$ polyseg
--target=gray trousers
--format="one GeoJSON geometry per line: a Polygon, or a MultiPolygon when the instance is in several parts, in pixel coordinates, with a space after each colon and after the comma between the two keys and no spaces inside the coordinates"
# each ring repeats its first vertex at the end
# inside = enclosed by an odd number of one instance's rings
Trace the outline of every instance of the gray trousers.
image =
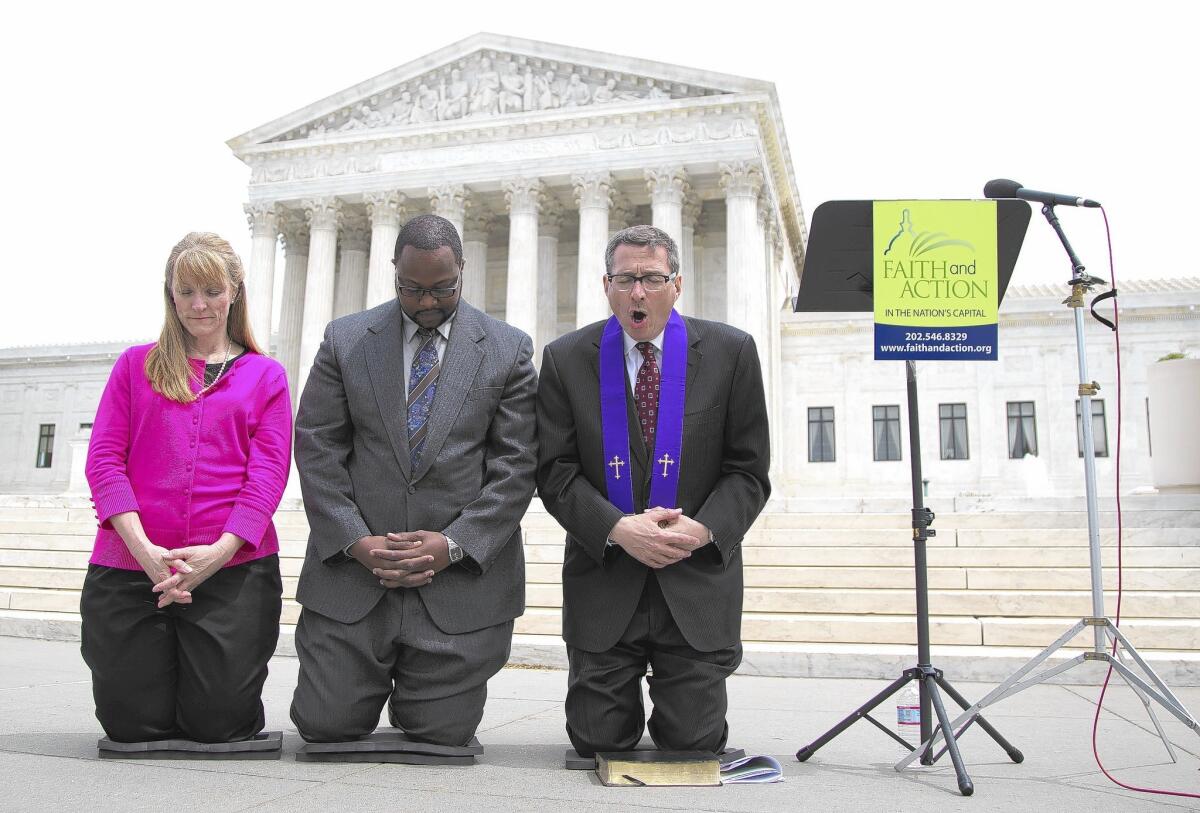
{"type": "Polygon", "coordinates": [[[464,634],[446,634],[433,623],[416,589],[397,588],[390,591],[361,621],[347,625],[304,608],[294,637],[300,668],[290,716],[304,740],[311,742],[345,742],[366,736],[376,729],[384,703],[388,705],[390,723],[415,740],[459,747],[470,742],[482,717],[489,678],[502,668],[510,654],[513,620],[464,634]]]}

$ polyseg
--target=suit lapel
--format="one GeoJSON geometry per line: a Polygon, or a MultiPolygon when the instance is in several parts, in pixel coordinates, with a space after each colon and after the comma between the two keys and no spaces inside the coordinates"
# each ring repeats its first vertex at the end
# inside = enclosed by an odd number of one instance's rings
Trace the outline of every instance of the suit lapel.
{"type": "Polygon", "coordinates": [[[409,449],[408,445],[406,391],[402,324],[398,302],[393,301],[380,320],[370,327],[365,349],[368,372],[376,398],[377,406],[402,474],[405,480],[411,480],[409,449]]]}
{"type": "Polygon", "coordinates": [[[478,311],[468,304],[460,302],[450,332],[450,337],[444,352],[429,420],[429,429],[419,465],[412,478],[414,482],[424,476],[438,456],[463,406],[484,354],[479,344],[486,337],[478,311]]]}
{"type": "Polygon", "coordinates": [[[701,367],[703,354],[700,348],[701,339],[690,320],[685,317],[685,323],[688,329],[688,356],[685,391],[685,415],[686,411],[686,403],[690,403],[695,390],[694,383],[701,367]]]}

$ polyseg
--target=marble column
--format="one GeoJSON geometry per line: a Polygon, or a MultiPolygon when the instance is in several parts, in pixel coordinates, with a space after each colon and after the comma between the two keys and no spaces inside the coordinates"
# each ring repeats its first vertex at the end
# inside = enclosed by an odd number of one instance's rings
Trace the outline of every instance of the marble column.
{"type": "Polygon", "coordinates": [[[245,275],[244,285],[252,335],[257,343],[264,352],[270,353],[275,261],[278,238],[278,209],[275,203],[257,203],[244,205],[251,232],[251,248],[250,263],[245,275]]]}
{"type": "Polygon", "coordinates": [[[721,184],[726,196],[726,323],[753,334],[762,327],[755,324],[760,305],[760,288],[766,284],[763,276],[765,261],[762,237],[758,219],[758,197],[763,185],[763,175],[757,163],[749,162],[721,163],[721,184]]]}
{"type": "Polygon", "coordinates": [[[487,269],[488,239],[493,227],[494,218],[491,212],[479,207],[473,207],[465,218],[463,240],[464,264],[462,298],[482,311],[486,311],[487,297],[487,269]]]}
{"type": "Polygon", "coordinates": [[[307,200],[303,203],[310,230],[310,240],[300,345],[296,392],[301,394],[327,326],[333,315],[335,272],[337,248],[337,235],[342,213],[342,202],[334,196],[307,200]]]}
{"type": "Polygon", "coordinates": [[[609,305],[603,294],[602,278],[605,273],[604,254],[609,236],[609,217],[613,194],[613,179],[608,172],[573,176],[575,199],[579,208],[579,229],[575,327],[581,327],[609,316],[609,305]]]}
{"type": "Polygon", "coordinates": [[[276,356],[286,371],[294,410],[298,397],[300,339],[305,297],[309,248],[309,228],[301,210],[285,210],[280,223],[284,247],[284,279],[276,356]]]}
{"type": "MultiPolygon", "coordinates": [[[[72,454],[74,450],[73,440],[78,430],[79,424],[75,408],[79,385],[75,383],[67,383],[63,388],[60,406],[61,410],[56,429],[53,473],[52,482],[65,484],[69,483],[71,471],[74,465],[72,454]]],[[[83,453],[86,459],[86,446],[83,453]]]]}
{"type": "Polygon", "coordinates": [[[540,364],[543,347],[558,336],[558,246],[563,217],[562,207],[555,198],[547,196],[542,206],[539,220],[538,243],[537,324],[534,339],[535,363],[540,364]]]}
{"type": "Polygon", "coordinates": [[[726,283],[726,322],[750,334],[754,339],[760,359],[769,414],[773,410],[772,383],[772,342],[767,323],[767,277],[765,243],[759,216],[758,198],[765,182],[760,167],[756,162],[734,162],[720,165],[722,187],[726,194],[726,238],[727,242],[726,283]]]}
{"type": "Polygon", "coordinates": [[[391,261],[394,255],[395,244],[403,221],[406,215],[405,197],[401,192],[386,192],[366,193],[364,197],[371,226],[370,250],[365,303],[366,308],[374,307],[395,297],[394,267],[391,261]]]}
{"type": "Polygon", "coordinates": [[[463,235],[465,216],[465,212],[470,204],[469,191],[463,184],[445,183],[435,187],[429,187],[428,192],[432,212],[450,221],[455,227],[461,239],[463,235]]]}
{"type": "Polygon", "coordinates": [[[699,305],[701,301],[699,295],[700,275],[698,271],[698,258],[696,228],[701,212],[702,202],[693,192],[685,197],[681,213],[682,236],[679,242],[683,287],[682,292],[676,304],[676,309],[685,314],[699,317],[699,305]]]}
{"type": "Polygon", "coordinates": [[[681,166],[646,169],[644,173],[650,195],[652,212],[652,225],[667,233],[676,243],[677,249],[681,245],[683,237],[682,210],[685,198],[690,191],[690,187],[685,170],[681,166]]]}
{"type": "Polygon", "coordinates": [[[608,224],[608,237],[610,238],[620,231],[632,224],[631,221],[635,213],[635,207],[624,193],[619,190],[614,184],[608,224]]]}
{"type": "Polygon", "coordinates": [[[362,213],[345,213],[342,222],[339,246],[339,255],[334,298],[333,319],[363,310],[365,303],[368,269],[368,252],[371,229],[366,215],[362,213]]]}
{"type": "MultiPolygon", "coordinates": [[[[765,367],[764,382],[766,392],[772,448],[783,448],[783,419],[781,390],[782,384],[782,339],[781,332],[784,289],[781,272],[783,247],[779,221],[769,203],[769,199],[764,195],[759,210],[765,212],[764,227],[765,290],[764,295],[766,337],[767,347],[760,351],[765,367]]],[[[781,471],[782,456],[778,456],[772,466],[772,477],[777,479],[781,471]]]]}
{"type": "Polygon", "coordinates": [[[544,186],[540,180],[523,178],[508,181],[503,184],[510,217],[510,228],[505,320],[526,333],[536,341],[537,334],[538,268],[538,223],[539,213],[544,197],[544,186]]]}
{"type": "Polygon", "coordinates": [[[90,486],[86,477],[86,459],[90,443],[91,427],[86,428],[79,428],[76,434],[69,439],[70,464],[70,471],[66,493],[90,495],[90,486]]]}

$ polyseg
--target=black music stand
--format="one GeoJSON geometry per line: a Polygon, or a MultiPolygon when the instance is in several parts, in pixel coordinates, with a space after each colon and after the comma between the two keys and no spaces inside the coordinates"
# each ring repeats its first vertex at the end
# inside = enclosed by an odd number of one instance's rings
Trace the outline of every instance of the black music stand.
{"type": "MultiPolygon", "coordinates": [[[[859,719],[865,719],[912,752],[917,749],[869,714],[911,681],[918,681],[921,707],[920,739],[925,744],[934,736],[930,708],[936,713],[939,729],[947,745],[936,757],[927,747],[920,759],[927,766],[949,751],[962,795],[971,796],[974,788],[961,757],[954,732],[940,695],[939,688],[966,710],[970,705],[931,662],[930,648],[926,540],[936,532],[930,528],[935,514],[924,506],[923,497],[915,361],[905,361],[911,467],[913,541],[914,545],[918,661],[915,667],[904,670],[897,679],[816,740],[797,751],[796,758],[803,762],[859,719]]],[[[861,201],[831,201],[820,205],[814,212],[801,282],[794,304],[796,312],[873,312],[873,201],[861,201]]],[[[1028,203],[1017,200],[997,200],[998,301],[1002,299],[1012,275],[1031,214],[1028,203]]],[[[1023,755],[980,715],[972,719],[1017,763],[1023,762],[1023,755]]]]}

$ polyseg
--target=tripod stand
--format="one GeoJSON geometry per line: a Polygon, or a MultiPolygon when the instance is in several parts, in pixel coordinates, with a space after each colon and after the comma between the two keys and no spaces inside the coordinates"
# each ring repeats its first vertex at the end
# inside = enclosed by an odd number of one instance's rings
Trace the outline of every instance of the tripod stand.
{"type": "MultiPolygon", "coordinates": [[[[935,516],[923,504],[916,373],[914,362],[906,360],[906,376],[911,464],[912,516],[915,574],[918,649],[916,666],[905,670],[889,685],[816,740],[797,751],[797,759],[803,762],[859,719],[865,719],[910,751],[910,760],[919,757],[926,766],[941,756],[930,753],[929,744],[935,735],[933,712],[937,717],[936,733],[945,739],[962,795],[972,795],[974,787],[961,757],[953,727],[942,699],[943,692],[964,710],[969,705],[931,661],[930,646],[926,540],[936,532],[929,528],[935,516]],[[917,681],[920,693],[922,746],[916,749],[872,716],[872,712],[910,682],[917,681]]],[[[829,201],[818,206],[813,215],[801,286],[794,304],[796,311],[842,312],[874,311],[873,201],[829,201]]],[[[1030,217],[1030,206],[1021,200],[996,200],[996,241],[999,293],[1001,297],[1010,280],[1030,217]]],[[[978,714],[974,721],[999,744],[1014,762],[1021,762],[1024,756],[978,714]]]]}
{"type": "MultiPolygon", "coordinates": [[[[898,769],[920,756],[924,765],[934,762],[928,752],[928,744],[933,737],[930,706],[937,715],[937,729],[945,739],[961,793],[970,797],[974,788],[961,757],[955,734],[939,690],[943,691],[964,710],[970,705],[953,687],[941,671],[932,665],[930,651],[926,540],[937,533],[929,527],[935,515],[923,505],[922,480],[915,362],[905,361],[906,371],[913,504],[912,516],[915,567],[918,656],[916,666],[903,671],[898,678],[820,737],[797,752],[797,759],[803,762],[859,719],[865,719],[910,750],[911,754],[898,769]],[[918,681],[921,710],[920,738],[925,745],[915,750],[902,738],[869,714],[907,685],[911,681],[918,681]]],[[[1014,762],[1020,763],[1024,756],[980,715],[976,714],[973,720],[1000,745],[1014,762]]]]}
{"type": "MultiPolygon", "coordinates": [[[[1083,312],[1085,295],[1104,281],[1088,275],[1071,246],[1051,205],[1044,205],[1041,211],[1064,246],[1072,265],[1071,294],[1063,303],[1073,311],[1079,374],[1078,395],[1083,451],[1090,562],[1092,615],[1081,619],[1061,636],[993,690],[963,712],[950,726],[951,731],[962,724],[959,734],[977,720],[981,722],[980,712],[985,707],[1089,661],[1107,663],[1131,688],[1143,704],[1172,761],[1177,761],[1174,749],[1162,728],[1150,702],[1155,701],[1195,733],[1200,734],[1200,725],[1142,657],[1130,641],[1105,614],[1096,489],[1094,436],[1091,419],[1091,398],[1099,389],[1097,383],[1089,382],[1083,312]],[[1073,658],[1026,677],[1088,626],[1093,630],[1093,646],[1073,658]],[[1124,659],[1126,655],[1143,671],[1144,677],[1129,668],[1124,659]]],[[[928,739],[922,730],[923,744],[895,766],[900,770],[919,757],[924,763],[929,749],[938,741],[939,731],[928,739]]]]}

